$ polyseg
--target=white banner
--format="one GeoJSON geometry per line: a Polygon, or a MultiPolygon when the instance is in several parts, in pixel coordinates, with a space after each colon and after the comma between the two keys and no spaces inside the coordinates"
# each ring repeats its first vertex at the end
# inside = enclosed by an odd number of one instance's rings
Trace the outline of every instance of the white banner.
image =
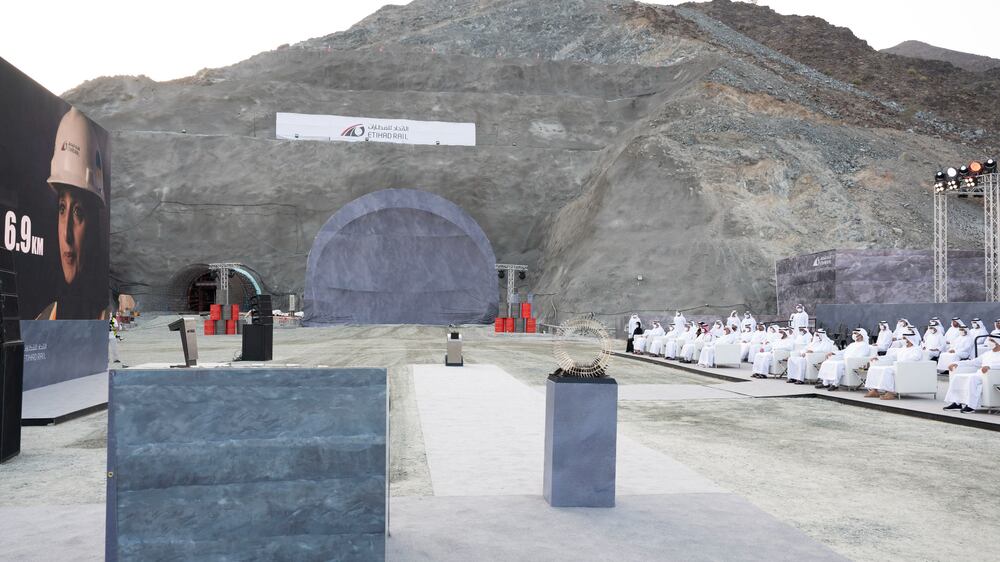
{"type": "Polygon", "coordinates": [[[317,115],[290,113],[276,113],[276,135],[277,139],[361,142],[369,141],[419,145],[443,145],[476,146],[475,124],[432,121],[419,121],[399,119],[383,119],[329,115],[317,115]]]}

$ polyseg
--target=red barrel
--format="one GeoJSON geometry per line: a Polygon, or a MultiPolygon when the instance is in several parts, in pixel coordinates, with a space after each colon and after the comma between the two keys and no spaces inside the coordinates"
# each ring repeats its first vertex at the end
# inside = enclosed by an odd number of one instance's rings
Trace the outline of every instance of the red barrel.
{"type": "Polygon", "coordinates": [[[226,335],[236,335],[236,320],[226,320],[226,335]]]}
{"type": "Polygon", "coordinates": [[[215,320],[204,320],[204,335],[208,336],[209,335],[215,335],[216,331],[215,330],[215,320]]]}
{"type": "Polygon", "coordinates": [[[505,319],[501,317],[495,318],[495,333],[501,333],[505,332],[505,319]]]}
{"type": "Polygon", "coordinates": [[[222,304],[210,304],[210,319],[215,321],[222,320],[222,304]]]}
{"type": "Polygon", "coordinates": [[[515,331],[515,319],[511,317],[509,318],[505,318],[505,332],[514,333],[515,331]]]}
{"type": "Polygon", "coordinates": [[[531,318],[531,303],[525,302],[521,304],[521,318],[526,319],[531,318]]]}
{"type": "Polygon", "coordinates": [[[525,321],[525,333],[536,333],[536,319],[532,318],[526,318],[525,321]]]}

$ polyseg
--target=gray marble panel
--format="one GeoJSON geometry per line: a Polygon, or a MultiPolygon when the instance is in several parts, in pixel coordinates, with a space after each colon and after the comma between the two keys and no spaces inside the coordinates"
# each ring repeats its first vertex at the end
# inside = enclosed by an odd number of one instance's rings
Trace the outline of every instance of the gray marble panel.
{"type": "MultiPolygon", "coordinates": [[[[804,303],[809,312],[821,304],[919,303],[932,301],[933,278],[932,250],[872,249],[868,250],[833,250],[779,261],[776,265],[776,283],[779,316],[784,317],[792,312],[796,303],[804,303]]],[[[949,300],[953,302],[979,302],[985,299],[983,254],[979,251],[949,251],[949,300]]]]}
{"type": "Polygon", "coordinates": [[[108,363],[108,322],[104,320],[20,320],[21,338],[25,342],[24,387],[25,391],[87,376],[106,371],[108,363]]]}
{"type": "Polygon", "coordinates": [[[550,376],[546,384],[546,414],[543,495],[552,507],[613,507],[615,503],[617,412],[618,385],[614,379],[587,379],[559,378],[550,376]]]}
{"type": "Polygon", "coordinates": [[[346,205],[331,217],[317,235],[308,258],[304,303],[304,325],[348,323],[410,323],[433,324],[489,323],[495,317],[499,299],[493,250],[481,227],[458,206],[437,195],[415,190],[391,189],[368,194],[346,205]]]}
{"type": "Polygon", "coordinates": [[[385,554],[387,406],[385,369],[245,369],[124,370],[111,372],[109,415],[109,464],[107,557],[112,560],[251,559],[336,560],[382,560],[385,554]]]}

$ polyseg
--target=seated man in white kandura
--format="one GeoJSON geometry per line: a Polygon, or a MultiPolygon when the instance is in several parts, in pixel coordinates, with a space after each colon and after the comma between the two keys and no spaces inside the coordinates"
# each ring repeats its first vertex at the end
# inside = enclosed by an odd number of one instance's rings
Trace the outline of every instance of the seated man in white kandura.
{"type": "Polygon", "coordinates": [[[807,371],[806,356],[807,353],[828,353],[836,350],[834,342],[827,337],[825,330],[817,330],[813,337],[813,341],[802,351],[792,354],[788,360],[788,364],[787,383],[804,384],[805,376],[807,371]]]}
{"type": "Polygon", "coordinates": [[[670,339],[676,338],[677,334],[674,324],[669,324],[666,332],[659,336],[652,338],[651,342],[649,345],[649,352],[651,355],[658,356],[663,353],[664,346],[667,340],[670,339]]]}
{"type": "Polygon", "coordinates": [[[740,361],[746,361],[753,336],[755,332],[753,331],[747,326],[741,329],[741,331],[738,336],[738,341],[741,345],[740,354],[740,361]]]}
{"type": "Polygon", "coordinates": [[[869,358],[872,354],[872,348],[867,341],[867,334],[860,329],[854,331],[852,335],[853,342],[844,349],[841,358],[836,358],[834,353],[829,353],[826,360],[822,363],[818,374],[820,381],[815,388],[826,388],[830,391],[837,391],[841,381],[846,371],[846,358],[869,358]]]}
{"type": "Polygon", "coordinates": [[[949,366],[950,376],[948,390],[944,400],[950,404],[943,409],[948,410],[958,410],[962,413],[968,413],[973,412],[980,407],[984,385],[983,376],[993,370],[1000,369],[1000,336],[990,335],[986,340],[991,349],[968,363],[976,370],[972,372],[962,373],[957,372],[959,366],[956,362],[949,366]]]}
{"type": "Polygon", "coordinates": [[[889,328],[888,322],[884,321],[879,321],[879,329],[876,340],[876,347],[878,352],[885,354],[891,346],[893,342],[893,333],[889,328]]]}
{"type": "Polygon", "coordinates": [[[676,359],[679,351],[689,340],[693,340],[695,334],[693,324],[687,323],[683,330],[681,330],[675,338],[667,340],[664,346],[664,357],[668,359],[676,359]]]}
{"type": "Polygon", "coordinates": [[[705,343],[699,355],[698,365],[706,367],[715,367],[715,346],[721,344],[733,344],[736,342],[735,337],[735,333],[727,326],[723,328],[723,334],[709,342],[705,343]]]}
{"type": "MultiPolygon", "coordinates": [[[[891,400],[897,398],[895,391],[895,381],[896,367],[894,363],[889,365],[884,364],[888,361],[885,357],[876,357],[871,361],[864,386],[870,391],[864,397],[871,398],[879,397],[884,400],[891,400]]],[[[923,350],[915,345],[918,335],[914,332],[908,332],[903,334],[904,347],[900,348],[894,360],[901,362],[911,362],[923,360],[923,350]]]]}
{"type": "Polygon", "coordinates": [[[950,346],[939,355],[937,368],[938,372],[947,372],[951,364],[955,364],[962,360],[968,360],[973,356],[974,348],[973,338],[968,334],[968,330],[963,326],[958,329],[958,334],[953,340],[950,346]]]}
{"type": "Polygon", "coordinates": [[[752,377],[757,378],[767,378],[770,372],[771,367],[774,362],[774,351],[779,350],[788,350],[790,353],[794,346],[794,342],[790,336],[791,329],[780,330],[780,337],[772,343],[761,345],[754,356],[752,371],[752,377]]]}
{"type": "Polygon", "coordinates": [[[768,334],[766,330],[766,326],[762,323],[757,325],[756,329],[753,333],[750,340],[750,344],[748,347],[746,360],[752,363],[754,359],[754,356],[758,350],[764,343],[768,341],[768,334]]]}
{"type": "Polygon", "coordinates": [[[636,353],[642,355],[646,352],[653,338],[664,335],[665,333],[658,321],[653,321],[652,324],[653,325],[652,329],[635,338],[634,347],[636,353]]]}
{"type": "Polygon", "coordinates": [[[681,351],[680,361],[688,363],[693,363],[695,360],[695,355],[699,343],[703,346],[714,339],[706,325],[702,323],[699,328],[697,337],[693,340],[686,342],[681,351]]]}
{"type": "Polygon", "coordinates": [[[924,337],[921,347],[924,352],[924,360],[936,360],[940,355],[943,348],[945,347],[943,335],[939,333],[939,327],[934,325],[929,325],[924,337]]]}

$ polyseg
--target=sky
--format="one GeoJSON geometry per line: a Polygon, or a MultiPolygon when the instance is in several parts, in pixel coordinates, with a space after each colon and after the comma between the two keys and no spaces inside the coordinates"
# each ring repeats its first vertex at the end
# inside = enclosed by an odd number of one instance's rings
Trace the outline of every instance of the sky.
{"type": "MultiPolygon", "coordinates": [[[[61,0],[11,2],[5,7],[0,25],[0,56],[58,95],[88,79],[104,75],[144,74],[156,80],[168,80],[192,75],[200,69],[225,66],[286,43],[292,43],[346,29],[385,4],[406,4],[407,0],[283,0],[279,2],[217,0],[157,2],[95,0],[86,4],[61,0]]],[[[1000,58],[1000,34],[990,33],[987,27],[965,29],[949,22],[980,21],[976,14],[995,18],[992,2],[981,0],[950,0],[946,2],[916,2],[912,0],[758,0],[782,14],[816,15],[838,26],[848,27],[876,49],[886,48],[912,38],[946,48],[1000,58]]]]}

